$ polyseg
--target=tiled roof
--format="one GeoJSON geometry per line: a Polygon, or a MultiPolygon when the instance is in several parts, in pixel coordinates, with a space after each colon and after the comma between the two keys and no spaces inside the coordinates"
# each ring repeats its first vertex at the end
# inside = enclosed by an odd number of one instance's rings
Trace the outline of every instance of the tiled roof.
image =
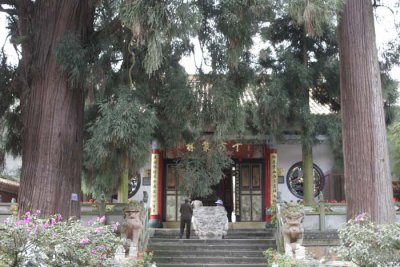
{"type": "Polygon", "coordinates": [[[17,193],[19,188],[19,182],[14,181],[2,178],[0,178],[0,191],[10,192],[11,193],[17,193]]]}
{"type": "MultiPolygon", "coordinates": [[[[310,110],[311,114],[321,115],[322,114],[331,114],[332,112],[329,107],[328,105],[323,105],[319,103],[314,99],[312,97],[310,92],[309,100],[310,106],[310,110]]],[[[244,92],[242,97],[240,100],[241,104],[247,103],[250,102],[257,103],[255,99],[255,96],[252,88],[247,88],[244,92]]],[[[198,76],[196,75],[189,75],[188,79],[190,84],[194,86],[200,82],[198,76]]],[[[210,90],[209,86],[205,86],[203,90],[206,91],[210,90]]]]}

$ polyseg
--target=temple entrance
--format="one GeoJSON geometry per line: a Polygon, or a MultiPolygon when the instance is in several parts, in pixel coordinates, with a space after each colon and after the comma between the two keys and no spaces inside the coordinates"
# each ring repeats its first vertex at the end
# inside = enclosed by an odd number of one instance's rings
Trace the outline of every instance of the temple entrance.
{"type": "MultiPolygon", "coordinates": [[[[229,222],[253,222],[262,221],[264,217],[264,194],[263,190],[264,186],[264,166],[262,160],[248,160],[236,161],[233,165],[223,171],[223,176],[218,184],[214,186],[211,194],[206,197],[201,197],[191,196],[193,200],[201,200],[204,206],[216,206],[215,202],[220,199],[224,202],[224,206],[227,212],[229,222]]],[[[176,169],[176,164],[169,161],[166,165],[166,174],[164,187],[165,197],[164,215],[163,219],[168,222],[175,221],[179,221],[179,208],[185,197],[179,189],[182,182],[182,177],[180,177],[176,169]]]]}
{"type": "Polygon", "coordinates": [[[233,201],[233,197],[232,174],[231,169],[227,169],[223,171],[223,176],[219,183],[212,187],[213,192],[209,196],[205,197],[192,197],[195,199],[202,201],[204,206],[216,206],[215,202],[219,199],[221,199],[227,212],[228,220],[230,222],[232,221],[233,201]]]}
{"type": "Polygon", "coordinates": [[[264,181],[262,180],[263,174],[263,167],[262,163],[251,161],[247,161],[249,162],[244,162],[239,165],[238,166],[240,188],[238,196],[240,198],[239,203],[238,211],[236,212],[240,214],[240,221],[244,222],[245,221],[262,221],[263,215],[263,194],[262,190],[264,181]]]}

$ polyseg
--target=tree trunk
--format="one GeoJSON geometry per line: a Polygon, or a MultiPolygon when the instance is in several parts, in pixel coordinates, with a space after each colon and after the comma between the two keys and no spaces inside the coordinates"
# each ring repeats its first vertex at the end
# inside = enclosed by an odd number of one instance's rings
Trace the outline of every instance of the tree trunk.
{"type": "Polygon", "coordinates": [[[57,65],[55,50],[59,41],[63,39],[66,33],[76,34],[82,40],[86,39],[88,29],[93,18],[91,1],[71,0],[63,1],[26,1],[22,8],[20,18],[20,33],[26,40],[22,43],[23,65],[25,74],[26,84],[21,100],[21,105],[23,120],[23,145],[21,183],[19,194],[19,200],[20,214],[29,211],[41,210],[42,215],[60,213],[65,219],[73,216],[80,217],[80,208],[79,201],[71,201],[72,193],[80,196],[81,188],[82,140],[84,102],[83,95],[83,81],[74,83],[74,88],[68,81],[67,73],[62,73],[57,65]]]}
{"type": "Polygon", "coordinates": [[[351,218],[363,212],[367,212],[373,221],[380,223],[389,223],[394,222],[394,210],[392,200],[393,195],[391,184],[385,123],[384,116],[382,92],[377,55],[372,7],[370,1],[360,0],[351,0],[345,5],[339,26],[340,38],[340,70],[342,125],[346,198],[348,206],[347,217],[351,218]]]}
{"type": "Polygon", "coordinates": [[[304,203],[308,205],[313,204],[315,204],[314,193],[314,183],[313,166],[313,162],[312,145],[310,145],[303,141],[302,148],[302,153],[303,167],[302,165],[303,173],[303,180],[304,178],[303,187],[304,199],[304,203]]]}
{"type": "Polygon", "coordinates": [[[129,185],[128,187],[129,179],[129,160],[127,156],[126,157],[124,160],[123,166],[123,170],[120,181],[118,192],[118,202],[123,203],[128,203],[128,193],[129,185]]]}
{"type": "MultiPolygon", "coordinates": [[[[302,143],[302,158],[303,180],[303,188],[304,204],[310,205],[315,203],[314,196],[314,187],[313,164],[313,156],[312,143],[310,143],[311,136],[310,130],[308,126],[308,123],[304,117],[302,136],[303,134],[302,143]]],[[[307,68],[309,60],[308,57],[308,52],[306,36],[306,31],[303,27],[301,42],[302,50],[302,64],[307,68]]],[[[301,91],[304,105],[304,112],[308,112],[306,118],[310,118],[309,92],[310,88],[306,87],[305,88],[301,88],[302,92],[301,91]]]]}

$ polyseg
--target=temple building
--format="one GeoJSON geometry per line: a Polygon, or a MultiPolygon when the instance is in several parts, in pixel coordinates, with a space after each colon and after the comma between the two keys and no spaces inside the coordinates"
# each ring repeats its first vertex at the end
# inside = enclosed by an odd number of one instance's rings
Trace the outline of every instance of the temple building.
{"type": "MultiPolygon", "coordinates": [[[[243,137],[239,140],[227,140],[225,146],[233,162],[230,168],[224,169],[221,181],[213,187],[213,193],[208,197],[201,199],[205,205],[213,205],[217,199],[221,199],[228,213],[229,222],[265,223],[267,225],[271,223],[271,209],[276,201],[283,201],[298,200],[303,198],[303,175],[301,163],[302,157],[300,136],[294,135],[286,135],[282,143],[272,145],[267,136],[261,137],[243,137]]],[[[163,151],[154,142],[151,158],[138,177],[140,186],[133,199],[141,200],[145,195],[149,197],[148,205],[150,209],[150,222],[153,227],[166,227],[175,226],[180,217],[179,208],[185,197],[192,197],[183,194],[180,186],[183,181],[175,167],[182,153],[190,153],[190,147],[186,144],[181,144],[178,148],[163,151]]],[[[332,174],[333,160],[331,149],[326,137],[322,136],[317,136],[318,143],[313,146],[315,190],[316,197],[324,190],[336,192],[341,190],[333,188],[333,179],[340,179],[332,174]]]]}

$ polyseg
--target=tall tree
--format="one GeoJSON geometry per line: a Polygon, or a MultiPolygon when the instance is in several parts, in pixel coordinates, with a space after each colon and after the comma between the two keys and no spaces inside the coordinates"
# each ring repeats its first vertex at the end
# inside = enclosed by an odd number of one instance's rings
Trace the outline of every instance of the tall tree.
{"type": "Polygon", "coordinates": [[[175,0],[167,1],[133,1],[103,0],[97,9],[96,26],[103,34],[93,41],[94,50],[91,82],[96,89],[91,93],[97,103],[87,102],[87,129],[85,137],[85,147],[84,192],[96,195],[103,193],[107,196],[113,195],[119,186],[119,200],[123,202],[127,200],[127,174],[136,172],[148,159],[151,139],[156,139],[163,148],[174,147],[186,133],[190,119],[196,106],[193,90],[189,85],[187,74],[179,63],[181,56],[190,50],[190,34],[196,27],[196,10],[191,2],[184,3],[175,0]]]}
{"type": "Polygon", "coordinates": [[[83,106],[83,82],[81,69],[83,60],[81,53],[70,55],[69,63],[62,66],[63,56],[58,53],[61,43],[78,47],[84,47],[93,20],[93,8],[92,1],[71,0],[67,1],[37,1],[23,0],[7,1],[0,1],[2,11],[7,12],[11,17],[11,28],[13,32],[14,41],[21,45],[22,56],[18,66],[17,80],[20,97],[20,103],[22,115],[22,168],[19,198],[20,213],[31,210],[41,210],[43,214],[61,213],[65,217],[80,216],[79,202],[70,200],[80,193],[81,179],[83,106]]]}
{"type": "MultiPolygon", "coordinates": [[[[305,203],[310,204],[314,201],[315,194],[312,147],[315,141],[317,123],[316,116],[310,113],[310,96],[319,101],[322,94],[329,95],[338,90],[338,82],[335,82],[335,76],[330,74],[335,73],[338,68],[336,56],[338,52],[335,32],[335,26],[332,22],[332,15],[337,8],[338,1],[308,1],[284,2],[275,7],[275,16],[263,30],[262,37],[272,45],[268,48],[275,53],[269,53],[264,50],[260,56],[260,63],[267,71],[271,72],[270,79],[265,82],[267,86],[263,93],[271,96],[265,99],[279,98],[279,103],[283,100],[282,95],[286,98],[287,104],[275,109],[273,116],[286,116],[287,123],[283,129],[301,134],[303,182],[303,194],[305,203]]],[[[264,110],[266,104],[273,108],[272,100],[265,103],[260,103],[259,107],[264,110]]],[[[279,127],[276,123],[271,125],[271,129],[279,127]]],[[[335,102],[330,96],[329,101],[335,102]]],[[[268,118],[271,123],[274,119],[268,118]]],[[[283,124],[279,125],[282,129],[283,124]]]]}
{"type": "Polygon", "coordinates": [[[393,194],[391,186],[391,181],[383,104],[381,81],[378,62],[374,26],[373,9],[370,1],[360,0],[346,1],[339,25],[340,43],[340,72],[341,94],[342,126],[346,195],[348,206],[347,213],[348,219],[362,212],[368,212],[374,222],[381,223],[389,223],[394,222],[394,211],[392,201],[393,194]]]}

